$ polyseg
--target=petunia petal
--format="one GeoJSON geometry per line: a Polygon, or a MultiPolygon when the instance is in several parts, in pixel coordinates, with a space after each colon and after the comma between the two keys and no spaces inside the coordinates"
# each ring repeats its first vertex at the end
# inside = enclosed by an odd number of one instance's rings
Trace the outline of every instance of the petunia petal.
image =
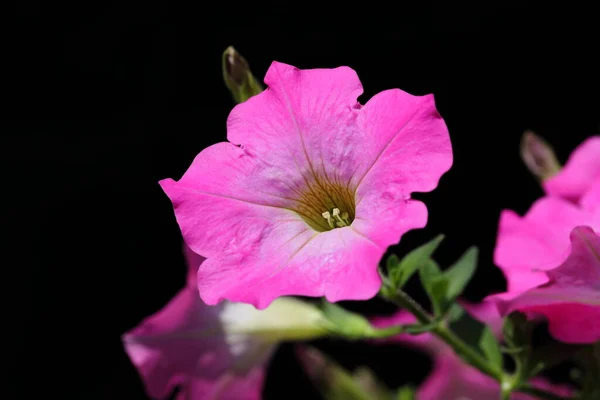
{"type": "Polygon", "coordinates": [[[543,272],[559,265],[567,258],[570,249],[569,240],[569,235],[574,226],[589,224],[592,218],[591,214],[579,208],[572,204],[557,198],[545,197],[535,202],[524,218],[511,211],[503,211],[500,218],[497,242],[494,257],[495,264],[503,270],[508,282],[508,288],[510,292],[526,290],[546,282],[547,278],[543,272]]]}
{"type": "Polygon", "coordinates": [[[533,315],[542,315],[546,317],[550,334],[558,340],[569,343],[593,343],[600,340],[600,300],[593,298],[594,293],[579,293],[575,291],[561,290],[550,290],[532,289],[519,296],[504,296],[500,295],[490,296],[489,299],[496,302],[501,313],[505,315],[517,310],[533,315]],[[576,303],[577,301],[596,302],[593,304],[576,303]]]}
{"type": "Polygon", "coordinates": [[[232,362],[232,357],[217,324],[219,307],[208,307],[201,302],[196,290],[188,287],[181,291],[159,312],[147,318],[137,327],[123,335],[123,341],[126,352],[142,377],[148,393],[155,398],[162,398],[170,393],[176,385],[184,382],[187,376],[192,375],[209,379],[216,378],[225,371],[232,362]]]}
{"type": "Polygon", "coordinates": [[[307,232],[290,239],[275,234],[269,242],[270,249],[259,249],[251,253],[227,253],[222,256],[209,258],[199,269],[198,282],[202,298],[209,304],[214,304],[225,298],[231,301],[248,302],[260,309],[267,307],[275,298],[288,295],[325,296],[330,302],[342,299],[358,300],[372,298],[380,288],[381,280],[377,270],[377,264],[384,251],[366,238],[353,231],[350,227],[346,227],[316,234],[307,232]]]}
{"type": "MultiPolygon", "coordinates": [[[[556,384],[549,381],[543,378],[537,377],[531,379],[529,383],[534,387],[540,389],[551,392],[556,395],[566,397],[573,396],[574,392],[574,388],[566,384],[556,384]]],[[[535,400],[536,398],[526,394],[522,393],[516,393],[513,395],[514,399],[512,400],[535,400]]]]}
{"type": "Polygon", "coordinates": [[[600,238],[596,232],[591,228],[586,226],[578,226],[571,232],[570,237],[572,245],[572,251],[569,258],[560,266],[555,269],[547,272],[555,286],[572,288],[573,287],[586,287],[596,291],[600,294],[600,238]]]}
{"type": "Polygon", "coordinates": [[[360,134],[355,127],[356,112],[359,107],[357,100],[363,89],[355,71],[347,67],[302,70],[280,62],[273,62],[266,74],[265,79],[268,89],[234,108],[228,119],[228,140],[236,144],[241,144],[244,149],[257,157],[275,174],[276,167],[289,166],[295,167],[295,171],[278,171],[276,178],[293,187],[304,178],[309,180],[315,175],[325,174],[331,179],[337,178],[347,182],[356,163],[362,156],[354,151],[361,145],[360,134]]]}
{"type": "Polygon", "coordinates": [[[580,203],[582,208],[589,211],[593,214],[593,220],[598,222],[600,226],[600,178],[598,178],[588,189],[586,193],[582,197],[580,203]]]}
{"type": "Polygon", "coordinates": [[[398,242],[402,234],[411,229],[424,227],[428,215],[425,206],[409,199],[412,192],[428,192],[436,187],[440,178],[452,165],[452,151],[447,128],[435,107],[433,96],[429,95],[418,97],[396,89],[382,92],[374,96],[360,111],[358,121],[359,130],[364,132],[365,138],[360,150],[363,162],[358,165],[353,177],[357,190],[356,196],[357,206],[357,229],[384,248],[398,242]]]}
{"type": "Polygon", "coordinates": [[[186,281],[187,287],[191,288],[197,291],[197,272],[200,265],[205,261],[205,257],[201,256],[193,251],[187,244],[183,243],[183,252],[186,263],[187,269],[186,281]]]}
{"type": "Polygon", "coordinates": [[[265,372],[263,368],[256,368],[244,376],[226,375],[216,381],[212,381],[196,379],[191,379],[182,385],[182,388],[175,400],[186,400],[190,399],[197,400],[260,400],[262,397],[262,393],[265,377],[265,372]]]}
{"type": "MultiPolygon", "coordinates": [[[[368,238],[381,247],[385,248],[398,242],[403,234],[410,230],[425,227],[427,222],[427,208],[421,201],[400,198],[395,195],[388,192],[384,193],[378,193],[373,191],[368,193],[363,194],[362,201],[358,202],[356,216],[352,226],[354,230],[368,238]]],[[[389,186],[388,189],[393,190],[393,186],[389,186]]]]}
{"type": "Polygon", "coordinates": [[[285,208],[288,200],[267,194],[271,189],[269,181],[261,181],[251,170],[257,166],[255,160],[237,147],[228,143],[220,143],[204,149],[196,158],[184,175],[178,182],[168,179],[160,181],[162,187],[173,203],[175,214],[185,240],[193,251],[206,257],[220,253],[226,249],[239,248],[241,252],[260,236],[267,234],[274,224],[284,221],[299,223],[302,227],[306,225],[297,214],[285,208]]]}
{"type": "Polygon", "coordinates": [[[600,340],[600,237],[591,229],[587,227],[576,227],[571,234],[572,248],[571,253],[564,263],[552,270],[548,271],[549,283],[522,293],[507,293],[490,297],[498,303],[499,312],[505,315],[515,310],[543,314],[548,318],[550,333],[559,340],[571,343],[588,343],[600,340]]]}
{"type": "Polygon", "coordinates": [[[577,304],[559,304],[548,307],[532,308],[532,312],[538,312],[546,315],[548,320],[548,329],[550,334],[557,339],[567,343],[595,343],[600,341],[600,303],[595,305],[577,304]]]}
{"type": "Polygon", "coordinates": [[[468,399],[490,399],[497,398],[500,393],[500,386],[498,382],[475,369],[463,363],[456,355],[452,354],[451,350],[448,349],[436,357],[434,369],[419,389],[416,397],[421,400],[445,400],[468,399]]]}
{"type": "Polygon", "coordinates": [[[542,183],[547,193],[567,199],[571,201],[578,202],[580,198],[596,180],[600,179],[600,136],[596,135],[587,139],[573,151],[566,164],[559,174],[558,174],[542,183]]]}

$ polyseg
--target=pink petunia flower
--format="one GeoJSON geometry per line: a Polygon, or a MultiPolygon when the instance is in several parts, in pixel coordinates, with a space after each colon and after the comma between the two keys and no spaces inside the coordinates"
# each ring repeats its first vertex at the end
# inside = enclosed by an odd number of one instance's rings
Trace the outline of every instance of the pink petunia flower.
{"type": "MultiPolygon", "coordinates": [[[[418,389],[416,397],[420,400],[494,399],[499,398],[500,394],[500,384],[492,378],[484,374],[477,369],[463,362],[448,345],[433,335],[428,333],[417,335],[411,335],[405,334],[382,340],[378,340],[379,343],[395,343],[408,345],[416,348],[430,355],[434,360],[433,368],[429,375],[418,389]]],[[[497,337],[501,336],[502,319],[494,305],[490,303],[472,304],[461,302],[464,308],[475,318],[488,325],[497,337]]],[[[404,310],[400,311],[391,317],[379,317],[373,320],[373,324],[381,328],[401,324],[409,324],[417,322],[413,315],[404,310]]],[[[532,379],[531,384],[559,395],[571,395],[572,389],[562,385],[553,385],[543,379],[532,379]]],[[[515,393],[511,396],[511,400],[532,400],[536,398],[522,393],[515,393]]]]}
{"type": "Polygon", "coordinates": [[[586,191],[577,197],[577,204],[559,197],[546,197],[536,201],[523,218],[511,211],[503,211],[500,221],[494,262],[503,270],[508,282],[507,292],[489,297],[488,300],[497,302],[503,314],[516,310],[526,311],[532,317],[543,315],[548,319],[550,332],[556,339],[566,342],[581,343],[593,342],[600,339],[600,306],[598,302],[597,274],[598,264],[597,255],[594,251],[600,230],[600,178],[586,183],[586,191]],[[589,281],[582,282],[584,274],[589,281]]]}
{"type": "Polygon", "coordinates": [[[568,258],[559,267],[545,272],[549,281],[545,284],[521,293],[507,293],[490,297],[497,302],[500,312],[505,315],[515,310],[544,315],[548,319],[550,335],[561,341],[571,343],[593,343],[600,340],[600,236],[588,227],[577,227],[572,232],[570,236],[572,244],[571,252],[568,258]]]}
{"type": "Polygon", "coordinates": [[[325,296],[329,301],[372,298],[382,284],[376,268],[383,253],[406,232],[426,225],[427,211],[425,205],[411,198],[411,192],[431,192],[452,163],[452,151],[446,125],[436,110],[432,96],[414,96],[397,89],[380,92],[363,106],[357,100],[363,89],[355,71],[347,67],[303,70],[274,61],[265,76],[266,90],[234,108],[227,121],[228,140],[206,148],[198,155],[180,180],[164,179],[160,184],[173,203],[175,214],[185,240],[194,251],[207,257],[197,274],[201,297],[208,304],[216,304],[224,299],[249,303],[263,309],[275,298],[285,295],[325,296]]]}
{"type": "Polygon", "coordinates": [[[545,190],[549,195],[561,197],[577,203],[595,182],[600,181],[600,135],[590,137],[586,140],[573,151],[566,164],[558,174],[544,181],[543,186],[545,190]]]}
{"type": "Polygon", "coordinates": [[[160,311],[146,319],[122,337],[126,352],[142,377],[148,395],[156,399],[166,398],[177,385],[181,387],[177,399],[246,400],[260,400],[265,374],[265,367],[278,342],[287,339],[298,339],[322,336],[325,332],[321,319],[322,315],[316,308],[293,298],[279,298],[267,310],[259,311],[250,305],[225,302],[217,306],[206,306],[199,297],[196,280],[197,267],[205,260],[186,247],[186,258],[188,265],[188,281],[186,286],[160,311]]]}
{"type": "Polygon", "coordinates": [[[600,231],[600,179],[591,186],[586,194],[581,197],[579,206],[562,199],[554,197],[545,197],[536,201],[525,216],[521,217],[513,211],[506,210],[501,213],[496,246],[494,257],[495,264],[501,268],[507,280],[508,286],[508,292],[521,292],[545,283],[549,280],[544,271],[551,270],[562,264],[567,258],[571,251],[569,236],[572,230],[578,226],[588,226],[597,231],[600,231]]]}

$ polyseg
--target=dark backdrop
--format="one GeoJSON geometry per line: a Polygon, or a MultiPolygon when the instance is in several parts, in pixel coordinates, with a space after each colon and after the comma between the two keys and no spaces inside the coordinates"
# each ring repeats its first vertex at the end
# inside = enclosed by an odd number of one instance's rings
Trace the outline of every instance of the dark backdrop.
{"type": "MultiPolygon", "coordinates": [[[[498,214],[505,207],[522,213],[542,192],[519,160],[518,143],[524,129],[533,129],[553,143],[562,162],[585,137],[598,133],[600,123],[596,56],[600,43],[587,22],[586,10],[544,9],[528,5],[433,6],[429,3],[414,9],[372,8],[359,19],[302,5],[278,6],[215,4],[183,8],[160,3],[93,3],[61,4],[31,1],[18,3],[3,54],[5,73],[1,152],[3,171],[3,221],[9,228],[6,263],[3,267],[5,326],[11,338],[6,347],[11,378],[2,385],[11,398],[28,398],[145,399],[139,378],[121,348],[119,336],[165,304],[185,282],[179,232],[170,203],[156,182],[165,177],[179,178],[200,149],[226,138],[225,121],[233,103],[222,82],[220,58],[225,47],[232,44],[248,59],[256,75],[262,77],[273,59],[306,68],[348,65],[356,70],[365,88],[362,103],[381,90],[398,87],[414,94],[434,93],[439,111],[448,124],[455,153],[455,164],[434,192],[422,196],[431,212],[427,228],[407,234],[396,251],[401,254],[441,232],[448,236],[436,255],[446,266],[473,243],[481,248],[481,265],[465,296],[473,301],[504,288],[503,276],[491,264],[498,214]],[[394,28],[393,32],[375,32],[376,27],[394,28]],[[329,32],[311,30],[328,24],[329,32]]],[[[323,341],[318,345],[347,367],[369,364],[391,386],[422,380],[429,367],[428,360],[403,349],[323,341]]],[[[281,398],[289,391],[308,399],[317,396],[296,363],[289,344],[275,356],[265,390],[267,399],[281,398]]],[[[389,306],[377,302],[345,305],[364,312],[391,312],[389,306]]],[[[423,300],[415,281],[410,289],[423,300]]]]}

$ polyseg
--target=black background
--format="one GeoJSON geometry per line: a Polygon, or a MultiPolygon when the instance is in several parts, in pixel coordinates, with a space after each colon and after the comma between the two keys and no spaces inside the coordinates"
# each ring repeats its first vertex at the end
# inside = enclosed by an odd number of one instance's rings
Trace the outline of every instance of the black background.
{"type": "MultiPolygon", "coordinates": [[[[167,177],[178,179],[201,148],[226,139],[225,121],[233,103],[221,80],[221,52],[232,44],[248,59],[256,75],[261,79],[273,59],[303,68],[349,66],[356,70],[365,88],[361,103],[383,89],[398,87],[414,94],[434,93],[439,110],[449,127],[455,155],[454,166],[433,193],[421,195],[431,211],[426,229],[408,233],[395,251],[400,254],[442,232],[448,236],[436,256],[446,266],[473,243],[481,248],[481,265],[465,296],[473,301],[504,288],[503,276],[491,263],[499,210],[507,207],[523,214],[542,191],[518,158],[519,139],[524,129],[533,129],[550,140],[562,162],[581,140],[599,131],[600,119],[597,53],[600,43],[588,10],[544,9],[521,1],[519,6],[501,5],[396,5],[399,9],[363,4],[351,16],[302,4],[285,6],[250,4],[242,7],[232,3],[183,7],[157,3],[90,3],[56,4],[28,1],[18,3],[3,47],[4,115],[0,148],[3,174],[3,222],[9,229],[6,264],[3,268],[5,327],[11,337],[6,348],[12,377],[3,384],[10,398],[27,398],[144,399],[143,386],[121,347],[119,336],[164,305],[185,282],[179,232],[170,203],[156,182],[167,177]],[[376,32],[385,26],[394,32],[376,32]]],[[[318,345],[347,367],[369,364],[390,386],[422,380],[430,366],[425,358],[399,348],[322,341],[318,345]]],[[[290,345],[284,345],[272,363],[264,398],[275,399],[290,393],[306,398],[319,398],[297,365],[290,345]]],[[[394,310],[377,300],[367,304],[343,304],[358,311],[388,313],[394,310]]],[[[411,291],[423,301],[416,282],[411,282],[411,291]]]]}

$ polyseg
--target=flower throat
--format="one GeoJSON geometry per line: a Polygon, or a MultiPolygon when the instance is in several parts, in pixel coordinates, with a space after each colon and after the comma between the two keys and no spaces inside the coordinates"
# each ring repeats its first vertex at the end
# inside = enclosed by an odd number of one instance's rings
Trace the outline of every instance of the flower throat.
{"type": "Polygon", "coordinates": [[[321,179],[316,179],[303,190],[297,200],[293,209],[311,228],[318,232],[323,232],[338,228],[346,227],[351,225],[355,217],[355,190],[345,185],[321,179]]]}

